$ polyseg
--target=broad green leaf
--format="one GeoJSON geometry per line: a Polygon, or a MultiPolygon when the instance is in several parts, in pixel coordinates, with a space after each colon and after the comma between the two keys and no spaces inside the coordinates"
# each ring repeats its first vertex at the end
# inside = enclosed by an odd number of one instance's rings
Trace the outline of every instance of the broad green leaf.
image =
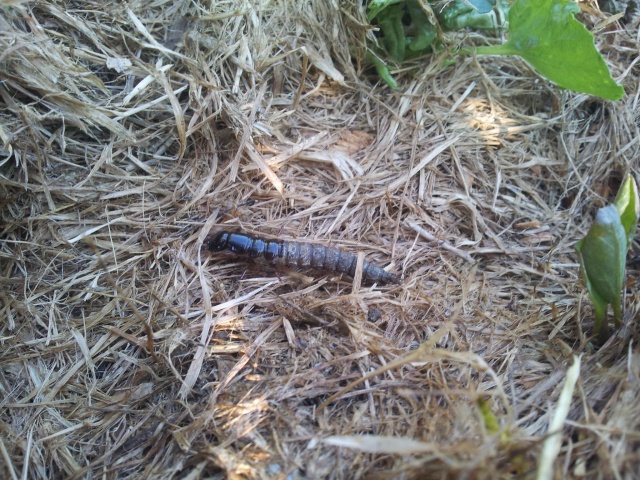
{"type": "Polygon", "coordinates": [[[621,186],[614,203],[619,213],[622,225],[627,235],[627,250],[630,248],[640,219],[640,202],[638,194],[637,184],[631,175],[627,175],[626,179],[621,186]]]}
{"type": "Polygon", "coordinates": [[[538,72],[561,87],[598,96],[605,99],[618,100],[623,96],[625,90],[613,80],[604,60],[595,47],[592,34],[573,16],[579,11],[578,5],[571,0],[516,0],[509,10],[509,39],[504,45],[475,48],[477,54],[510,55],[519,55],[532,65],[538,72]]]}
{"type": "Polygon", "coordinates": [[[626,233],[622,225],[617,208],[613,204],[600,209],[597,213],[594,223],[584,239],[577,243],[575,247],[578,254],[581,266],[581,272],[594,305],[596,317],[595,326],[595,331],[603,341],[607,336],[606,311],[608,304],[612,304],[616,325],[621,321],[621,309],[620,302],[623,283],[626,255],[626,233]]]}

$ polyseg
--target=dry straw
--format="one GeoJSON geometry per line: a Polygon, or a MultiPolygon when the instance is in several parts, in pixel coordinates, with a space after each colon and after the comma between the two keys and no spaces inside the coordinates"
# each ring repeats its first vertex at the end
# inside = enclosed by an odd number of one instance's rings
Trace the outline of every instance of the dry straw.
{"type": "MultiPolygon", "coordinates": [[[[637,242],[630,258],[624,325],[605,346],[591,348],[592,315],[571,246],[585,233],[596,209],[610,200],[625,172],[640,178],[638,25],[613,22],[598,33],[598,46],[627,95],[615,104],[549,86],[518,59],[466,58],[444,68],[445,54],[422,60],[397,74],[401,92],[390,92],[362,61],[369,31],[361,2],[75,2],[45,1],[0,2],[0,272],[0,477],[9,478],[520,478],[535,475],[548,432],[556,436],[544,468],[556,477],[630,478],[640,470],[640,378],[637,242]],[[403,286],[379,287],[329,273],[279,269],[228,254],[211,255],[201,249],[207,235],[219,228],[341,247],[404,277],[403,286]],[[570,404],[558,405],[573,356],[583,356],[570,404]]],[[[606,19],[595,11],[582,19],[590,26],[606,19]]]]}

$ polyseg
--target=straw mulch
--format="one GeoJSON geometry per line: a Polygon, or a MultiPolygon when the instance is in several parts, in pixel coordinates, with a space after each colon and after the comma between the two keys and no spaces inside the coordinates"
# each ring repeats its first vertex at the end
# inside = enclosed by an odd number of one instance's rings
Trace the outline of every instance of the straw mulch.
{"type": "MultiPolygon", "coordinates": [[[[0,5],[0,199],[1,203],[0,468],[2,478],[526,478],[547,461],[557,477],[630,478],[640,470],[640,392],[638,243],[629,256],[624,324],[604,346],[592,341],[593,311],[580,278],[573,244],[586,233],[596,210],[611,201],[625,173],[640,179],[638,26],[614,22],[596,29],[598,47],[627,94],[619,103],[556,89],[516,58],[462,58],[446,66],[446,54],[420,60],[396,75],[402,91],[392,93],[363,61],[368,30],[361,2],[89,2],[4,0],[0,5]],[[361,266],[354,279],[332,272],[280,267],[224,252],[209,254],[203,246],[210,233],[222,230],[339,247],[403,277],[403,285],[380,286],[361,281],[361,266]],[[580,368],[560,435],[547,436],[577,356],[580,368]],[[560,441],[557,455],[544,449],[552,436],[560,441]]],[[[608,18],[594,10],[581,18],[592,29],[608,18]]],[[[467,42],[490,41],[470,33],[467,42]]]]}

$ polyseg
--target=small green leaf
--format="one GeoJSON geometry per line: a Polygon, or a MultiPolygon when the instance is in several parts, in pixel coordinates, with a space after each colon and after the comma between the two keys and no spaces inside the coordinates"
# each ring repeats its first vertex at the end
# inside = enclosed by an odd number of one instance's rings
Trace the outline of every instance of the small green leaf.
{"type": "Polygon", "coordinates": [[[614,203],[619,213],[622,225],[627,235],[627,250],[630,248],[640,219],[640,202],[638,194],[637,184],[631,175],[627,175],[626,179],[621,186],[614,203]]]}
{"type": "Polygon", "coordinates": [[[488,13],[495,8],[496,0],[467,0],[478,12],[480,14],[488,13]]]}
{"type": "Polygon", "coordinates": [[[584,260],[581,253],[584,242],[585,239],[581,240],[575,245],[575,249],[578,254],[578,256],[581,268],[581,274],[585,283],[594,307],[594,314],[595,318],[594,325],[594,332],[600,339],[605,340],[608,338],[608,329],[606,321],[606,315],[608,304],[598,293],[591,284],[587,271],[584,260]]]}
{"type": "Polygon", "coordinates": [[[381,12],[388,7],[395,4],[401,3],[404,0],[372,0],[368,5],[368,9],[369,11],[367,15],[368,22],[371,22],[381,12]]]}
{"type": "Polygon", "coordinates": [[[446,4],[438,14],[441,28],[446,31],[456,31],[467,27],[475,29],[497,29],[502,27],[506,16],[505,13],[509,8],[507,4],[501,0],[494,0],[490,1],[484,0],[455,0],[446,4]]]}
{"type": "Polygon", "coordinates": [[[460,21],[460,17],[466,17],[466,15],[475,11],[473,7],[467,3],[461,0],[455,0],[449,3],[442,9],[438,15],[438,19],[443,30],[451,31],[458,30],[467,26],[460,21]]]}
{"type": "Polygon", "coordinates": [[[608,335],[607,330],[606,313],[607,305],[612,303],[616,324],[620,324],[621,316],[620,302],[624,276],[626,253],[626,233],[622,225],[618,211],[614,204],[600,209],[597,213],[594,223],[584,239],[577,243],[575,247],[579,257],[582,275],[585,282],[594,306],[596,318],[594,332],[599,335],[601,340],[605,340],[608,335]]]}
{"type": "Polygon", "coordinates": [[[573,16],[579,11],[578,5],[571,0],[516,0],[509,10],[509,39],[505,44],[497,46],[478,47],[475,52],[479,54],[508,55],[519,55],[532,65],[538,72],[561,87],[580,92],[596,95],[604,99],[617,100],[623,96],[625,90],[613,80],[604,60],[595,47],[592,34],[573,16]]]}
{"type": "Polygon", "coordinates": [[[366,60],[375,65],[378,75],[394,90],[398,90],[398,85],[396,81],[392,76],[390,72],[389,68],[385,62],[372,52],[367,51],[366,56],[366,60]]]}
{"type": "Polygon", "coordinates": [[[500,431],[500,426],[497,418],[493,412],[492,412],[487,398],[481,398],[483,397],[477,399],[477,404],[480,410],[486,429],[489,434],[494,434],[500,431]]]}
{"type": "Polygon", "coordinates": [[[438,35],[437,27],[431,23],[429,17],[417,0],[407,0],[406,4],[407,10],[411,18],[411,22],[409,35],[413,37],[409,45],[409,49],[414,52],[421,52],[429,50],[438,35]]]}
{"type": "Polygon", "coordinates": [[[378,19],[381,31],[384,35],[382,39],[385,49],[391,58],[399,62],[405,60],[405,50],[406,42],[402,18],[404,14],[404,9],[397,5],[394,5],[384,10],[383,15],[380,15],[378,19]]]}

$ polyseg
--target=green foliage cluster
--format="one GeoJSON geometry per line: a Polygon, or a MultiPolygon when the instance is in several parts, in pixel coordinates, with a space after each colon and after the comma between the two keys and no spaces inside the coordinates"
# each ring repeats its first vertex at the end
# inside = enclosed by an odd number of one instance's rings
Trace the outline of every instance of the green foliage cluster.
{"type": "Polygon", "coordinates": [[[621,298],[624,282],[626,255],[631,246],[640,216],[640,204],[636,182],[629,174],[623,183],[613,204],[598,210],[592,226],[585,237],[576,244],[575,248],[579,258],[582,275],[594,306],[595,315],[594,332],[603,343],[609,337],[607,317],[608,304],[612,305],[616,327],[620,324],[622,316],[621,305],[621,298]]]}
{"type": "MultiPolygon", "coordinates": [[[[542,75],[561,87],[598,96],[604,99],[617,100],[623,96],[625,90],[613,80],[604,60],[595,47],[593,35],[574,17],[580,7],[572,0],[483,0],[373,0],[369,3],[368,21],[379,26],[378,44],[369,50],[368,59],[373,62],[384,81],[394,89],[398,88],[386,59],[396,64],[443,49],[446,45],[446,33],[466,28],[508,31],[508,40],[501,45],[462,49],[456,54],[505,55],[517,55],[525,60],[542,75]]],[[[596,321],[594,330],[601,340],[608,338],[606,315],[608,304],[612,305],[616,325],[621,322],[621,296],[624,280],[625,261],[640,215],[637,186],[630,175],[623,184],[614,204],[599,210],[593,225],[584,239],[576,245],[583,277],[594,305],[596,321]]]]}
{"type": "Polygon", "coordinates": [[[449,2],[434,0],[372,0],[369,4],[368,20],[379,26],[379,45],[370,49],[368,59],[374,63],[380,75],[392,88],[397,89],[397,84],[393,78],[385,59],[398,63],[444,48],[446,39],[445,32],[467,28],[493,30],[503,29],[508,30],[508,41],[501,45],[460,50],[457,54],[517,55],[523,58],[542,75],[561,87],[611,100],[618,100],[625,92],[612,78],[604,60],[595,47],[593,36],[574,16],[580,9],[573,0],[515,0],[511,6],[503,0],[456,0],[449,2]]]}

